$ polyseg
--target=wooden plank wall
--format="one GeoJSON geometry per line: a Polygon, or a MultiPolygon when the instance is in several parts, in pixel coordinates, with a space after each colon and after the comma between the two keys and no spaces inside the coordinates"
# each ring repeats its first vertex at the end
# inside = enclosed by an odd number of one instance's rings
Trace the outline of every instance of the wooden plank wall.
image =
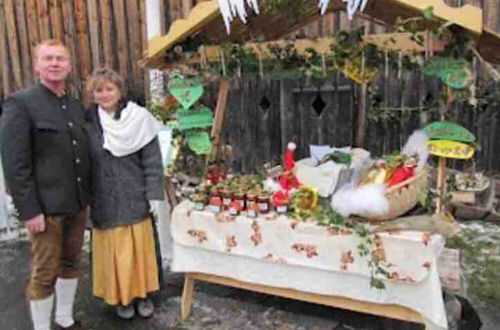
{"type": "MultiPolygon", "coordinates": [[[[144,72],[136,63],[147,43],[146,36],[145,0],[0,0],[0,102],[12,93],[32,83],[35,78],[32,66],[33,49],[39,41],[48,38],[60,38],[67,44],[75,58],[71,89],[79,96],[83,96],[84,81],[95,67],[107,65],[118,71],[125,77],[127,88],[134,99],[143,100],[147,86],[144,72]]],[[[351,89],[333,93],[321,91],[293,92],[293,88],[299,88],[294,81],[277,81],[269,82],[249,79],[232,85],[227,123],[224,134],[235,146],[233,160],[243,171],[250,171],[262,159],[279,158],[287,142],[293,140],[299,142],[298,155],[307,155],[306,146],[310,143],[326,143],[342,145],[351,143],[354,135],[359,93],[358,87],[350,82],[351,89]],[[320,94],[326,105],[321,115],[317,115],[310,105],[320,94]],[[265,95],[271,105],[264,111],[259,103],[265,95]]],[[[422,76],[419,72],[405,72],[403,79],[397,79],[397,74],[389,69],[388,75],[378,80],[377,85],[388,105],[396,107],[405,106],[411,107],[432,105],[439,96],[439,82],[422,76]]],[[[399,112],[394,120],[369,124],[366,138],[367,148],[376,155],[399,149],[413,129],[419,126],[424,116],[415,111],[399,112]]],[[[477,134],[482,148],[478,154],[478,166],[487,169],[500,169],[500,130],[496,112],[487,118],[483,115],[467,113],[467,117],[459,116],[461,109],[456,109],[457,118],[477,134]]],[[[339,30],[364,25],[370,33],[381,33],[391,29],[359,18],[349,21],[345,13],[334,13],[326,16],[291,34],[295,36],[334,36],[339,30]]],[[[485,25],[496,31],[500,30],[500,5],[498,0],[445,0],[450,5],[472,4],[483,7],[485,25]]],[[[167,30],[172,21],[185,17],[192,7],[203,0],[162,0],[164,18],[163,31],[167,30]]],[[[335,86],[346,85],[342,77],[331,77],[325,82],[316,82],[316,86],[335,86]]]]}
{"type": "MultiPolygon", "coordinates": [[[[251,172],[265,161],[279,159],[288,142],[292,140],[298,143],[297,157],[307,157],[309,144],[328,144],[338,146],[351,145],[354,141],[360,87],[339,75],[311,83],[313,88],[306,88],[296,81],[287,80],[277,81],[264,81],[252,78],[233,83],[229,97],[227,117],[223,133],[225,142],[233,145],[232,163],[236,170],[251,172]],[[325,103],[325,107],[319,116],[312,105],[319,94],[325,103]],[[269,107],[264,110],[260,103],[264,97],[270,102],[269,107]],[[333,88],[344,86],[335,92],[327,92],[328,87],[333,88]]],[[[433,110],[441,95],[439,80],[426,77],[419,72],[404,72],[400,78],[395,69],[389,69],[386,74],[380,76],[375,85],[386,107],[426,108],[425,112],[413,110],[394,112],[392,120],[368,123],[365,147],[374,155],[383,155],[400,149],[413,131],[429,121],[437,120],[437,113],[433,110]]],[[[498,127],[497,109],[487,109],[488,116],[463,111],[457,107],[454,111],[455,119],[471,130],[478,138],[481,149],[477,154],[476,160],[479,168],[489,170],[500,170],[500,127],[498,127]]],[[[291,37],[305,37],[334,36],[339,30],[362,26],[370,33],[390,32],[390,28],[357,18],[351,22],[342,12],[327,15],[297,31],[292,33],[291,37]]],[[[498,0],[444,0],[447,4],[455,6],[471,4],[484,8],[485,25],[496,32],[500,29],[500,6],[498,0]]],[[[191,7],[200,1],[188,0],[165,0],[165,23],[167,27],[174,20],[185,17],[191,7]]],[[[215,106],[216,89],[209,88],[207,99],[215,106]]],[[[456,162],[456,167],[469,166],[471,162],[456,162]]],[[[368,112],[376,110],[369,104],[368,112]]]]}
{"type": "Polygon", "coordinates": [[[146,44],[145,35],[145,0],[75,0],[71,1],[61,0],[0,0],[0,102],[12,93],[30,85],[36,78],[32,67],[34,46],[43,39],[53,38],[61,39],[69,48],[74,59],[70,90],[79,97],[85,98],[84,86],[87,78],[94,68],[106,65],[114,69],[124,77],[129,96],[135,100],[143,102],[145,93],[145,72],[138,64],[146,44]]]}

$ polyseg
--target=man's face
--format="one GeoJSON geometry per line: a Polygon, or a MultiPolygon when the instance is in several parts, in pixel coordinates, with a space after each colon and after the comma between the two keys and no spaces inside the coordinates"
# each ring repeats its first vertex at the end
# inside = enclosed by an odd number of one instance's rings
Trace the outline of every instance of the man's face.
{"type": "Polygon", "coordinates": [[[67,49],[62,46],[41,46],[35,59],[35,70],[38,74],[42,82],[55,83],[65,81],[71,70],[71,60],[67,49]]]}

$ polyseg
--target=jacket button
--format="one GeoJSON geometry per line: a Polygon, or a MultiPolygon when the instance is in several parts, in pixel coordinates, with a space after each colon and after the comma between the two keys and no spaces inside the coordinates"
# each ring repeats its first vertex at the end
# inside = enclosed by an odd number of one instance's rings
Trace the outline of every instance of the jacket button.
{"type": "Polygon", "coordinates": [[[64,103],[62,106],[62,109],[66,109],[66,105],[64,103]]]}
{"type": "Polygon", "coordinates": [[[78,145],[77,144],[77,141],[76,140],[72,140],[73,147],[74,146],[78,145]]]}
{"type": "Polygon", "coordinates": [[[68,126],[70,127],[73,127],[73,123],[71,122],[72,121],[68,122],[68,126]]]}
{"type": "Polygon", "coordinates": [[[81,178],[79,177],[77,177],[77,182],[81,182],[81,178]]]}
{"type": "Polygon", "coordinates": [[[80,159],[78,157],[75,161],[77,164],[80,163],[80,159]]]}

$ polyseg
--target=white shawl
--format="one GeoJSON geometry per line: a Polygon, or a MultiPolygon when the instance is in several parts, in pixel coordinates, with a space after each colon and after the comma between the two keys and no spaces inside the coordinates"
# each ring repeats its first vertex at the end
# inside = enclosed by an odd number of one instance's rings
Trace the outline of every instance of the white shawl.
{"type": "Polygon", "coordinates": [[[104,140],[103,148],[109,151],[116,157],[121,157],[129,155],[141,149],[156,137],[162,126],[160,122],[146,109],[133,102],[128,102],[126,106],[121,112],[120,119],[116,120],[113,114],[109,114],[99,106],[98,113],[103,130],[104,140]]]}

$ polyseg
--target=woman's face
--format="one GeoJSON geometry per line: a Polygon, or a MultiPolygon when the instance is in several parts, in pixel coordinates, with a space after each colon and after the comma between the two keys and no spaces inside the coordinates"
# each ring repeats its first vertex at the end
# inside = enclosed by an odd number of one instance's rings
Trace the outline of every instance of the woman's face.
{"type": "Polygon", "coordinates": [[[94,90],[94,100],[100,107],[106,111],[113,111],[117,110],[118,103],[121,97],[120,89],[113,82],[105,81],[97,86],[94,90]]]}

